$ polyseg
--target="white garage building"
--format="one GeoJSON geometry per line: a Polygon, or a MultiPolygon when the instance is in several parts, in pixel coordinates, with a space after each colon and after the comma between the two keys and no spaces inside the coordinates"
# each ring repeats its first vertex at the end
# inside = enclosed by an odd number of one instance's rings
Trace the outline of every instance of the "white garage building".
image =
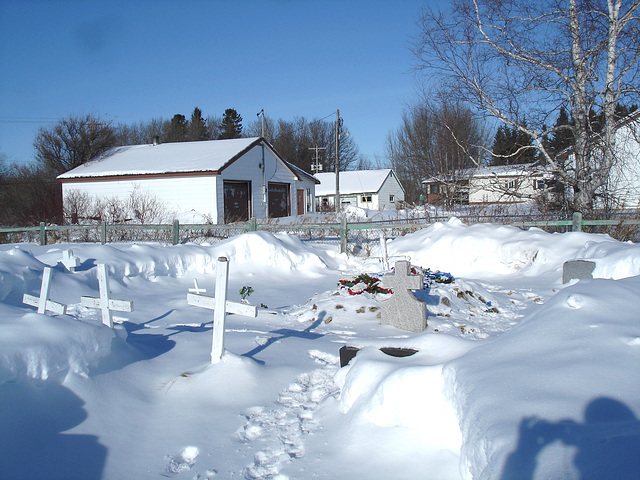
{"type": "Polygon", "coordinates": [[[260,219],[298,215],[313,211],[316,181],[313,176],[284,160],[264,138],[243,138],[237,139],[114,147],[100,156],[57,177],[62,184],[63,204],[69,202],[73,192],[84,192],[94,197],[126,199],[136,189],[159,200],[167,211],[175,214],[192,211],[208,216],[215,223],[228,223],[236,221],[247,221],[251,216],[260,219]]]}

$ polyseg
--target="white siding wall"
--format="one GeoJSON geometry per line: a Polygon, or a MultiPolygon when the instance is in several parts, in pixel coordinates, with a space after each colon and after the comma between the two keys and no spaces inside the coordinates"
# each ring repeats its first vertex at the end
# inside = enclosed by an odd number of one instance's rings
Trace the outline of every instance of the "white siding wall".
{"type": "Polygon", "coordinates": [[[251,215],[263,220],[267,217],[266,206],[263,200],[266,196],[263,192],[263,185],[271,182],[290,183],[290,201],[292,215],[301,214],[306,212],[297,212],[297,189],[306,189],[311,189],[311,211],[314,211],[315,183],[305,177],[298,180],[289,168],[284,165],[268,148],[264,148],[265,171],[258,166],[263,162],[263,150],[261,146],[255,146],[242,157],[238,159],[222,171],[221,175],[193,176],[130,180],[96,180],[88,182],[66,182],[62,184],[63,195],[72,190],[84,191],[94,196],[109,198],[110,197],[127,198],[136,185],[143,191],[147,191],[163,202],[168,212],[173,214],[193,210],[206,215],[210,215],[214,223],[222,223],[224,218],[224,197],[223,184],[224,180],[248,181],[251,185],[251,215]]]}
{"type": "Polygon", "coordinates": [[[404,202],[404,191],[394,175],[389,175],[378,192],[377,206],[375,208],[382,210],[385,209],[396,209],[396,202],[404,202]],[[390,202],[389,197],[394,195],[394,202],[390,202]]]}
{"type": "Polygon", "coordinates": [[[607,191],[613,198],[616,207],[621,208],[640,208],[640,125],[637,123],[631,123],[620,128],[616,133],[616,159],[611,171],[607,186],[607,191]]]}
{"type": "Polygon", "coordinates": [[[216,199],[216,176],[205,176],[171,177],[130,180],[96,180],[88,182],[66,182],[62,184],[63,198],[74,190],[83,191],[94,197],[103,198],[118,198],[124,200],[128,199],[132,191],[137,187],[142,194],[146,193],[155,197],[163,203],[168,214],[172,215],[178,213],[194,210],[205,215],[211,215],[213,222],[217,222],[216,199]]]}
{"type": "Polygon", "coordinates": [[[515,203],[527,200],[519,196],[509,195],[505,192],[505,186],[507,182],[518,181],[518,186],[517,190],[521,195],[532,196],[535,192],[533,188],[534,180],[541,178],[530,176],[525,177],[519,176],[510,176],[506,177],[491,178],[475,177],[470,179],[469,198],[469,203],[515,203]]]}
{"type": "Polygon", "coordinates": [[[315,194],[315,184],[311,179],[302,178],[298,181],[292,171],[281,162],[268,148],[264,148],[264,157],[265,165],[264,172],[259,166],[263,160],[263,150],[261,146],[255,146],[241,158],[237,160],[224,170],[218,181],[218,210],[219,218],[223,219],[223,202],[222,181],[227,180],[251,181],[252,210],[251,215],[259,219],[267,218],[266,206],[264,202],[266,195],[263,189],[263,184],[268,186],[269,182],[285,183],[290,184],[290,202],[292,215],[301,214],[306,212],[297,212],[297,189],[311,189],[312,199],[315,194]]]}
{"type": "Polygon", "coordinates": [[[370,193],[361,193],[354,196],[357,200],[357,206],[361,208],[365,208],[373,210],[378,208],[378,195],[368,192],[370,193]],[[369,196],[371,199],[370,201],[368,200],[369,196]]]}
{"type": "MultiPolygon", "coordinates": [[[[341,203],[349,202],[350,205],[373,210],[396,209],[396,202],[404,202],[404,192],[395,176],[389,175],[377,193],[340,194],[341,203]],[[364,201],[362,197],[366,195],[371,197],[371,201],[364,201]],[[394,202],[389,202],[390,195],[394,195],[394,202]]],[[[327,195],[328,205],[333,209],[335,195],[327,195]]],[[[318,206],[322,206],[322,197],[317,197],[316,202],[318,206]]]]}

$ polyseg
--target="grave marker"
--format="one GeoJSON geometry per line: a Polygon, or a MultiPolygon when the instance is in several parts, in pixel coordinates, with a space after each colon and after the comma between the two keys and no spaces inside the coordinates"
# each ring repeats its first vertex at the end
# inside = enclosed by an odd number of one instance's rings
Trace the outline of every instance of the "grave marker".
{"type": "Polygon", "coordinates": [[[426,304],[416,298],[411,291],[423,288],[423,280],[421,275],[412,275],[410,272],[410,263],[407,261],[397,261],[395,265],[395,274],[386,274],[382,279],[383,287],[392,289],[393,293],[388,300],[381,301],[381,315],[382,319],[381,323],[391,325],[395,327],[413,332],[421,332],[425,330],[427,326],[427,315],[426,304]]]}
{"type": "Polygon", "coordinates": [[[67,306],[65,305],[48,299],[50,289],[52,270],[50,267],[45,267],[43,272],[41,288],[39,297],[26,294],[23,295],[23,303],[28,305],[37,307],[37,312],[40,314],[46,314],[46,311],[51,311],[57,314],[62,315],[66,314],[66,310],[67,306]]]}
{"type": "Polygon", "coordinates": [[[582,260],[570,260],[563,263],[563,283],[566,283],[573,279],[593,279],[592,273],[595,268],[596,263],[592,261],[582,260]]]}
{"type": "Polygon", "coordinates": [[[62,257],[62,263],[69,271],[74,272],[76,267],[80,266],[80,260],[78,257],[74,256],[72,250],[64,250],[62,257]]]}
{"type": "Polygon", "coordinates": [[[213,335],[211,355],[211,364],[219,363],[222,357],[224,350],[224,338],[225,318],[227,313],[237,314],[254,317],[257,317],[257,306],[227,300],[228,284],[228,272],[229,264],[227,257],[220,257],[217,259],[215,293],[215,298],[197,293],[187,293],[187,303],[191,305],[214,310],[213,335]]]}
{"type": "Polygon", "coordinates": [[[81,305],[87,307],[100,309],[102,314],[102,323],[113,329],[113,322],[112,311],[133,312],[133,301],[123,300],[115,300],[110,298],[110,292],[108,284],[108,280],[106,264],[97,264],[100,298],[90,297],[81,297],[81,305]]]}
{"type": "Polygon", "coordinates": [[[202,293],[206,293],[206,289],[200,289],[198,285],[197,279],[194,278],[194,288],[190,288],[188,292],[198,294],[202,293]]]}
{"type": "Polygon", "coordinates": [[[383,230],[380,235],[380,239],[381,257],[384,270],[389,270],[389,261],[387,248],[386,235],[384,231],[385,230],[383,230]]]}

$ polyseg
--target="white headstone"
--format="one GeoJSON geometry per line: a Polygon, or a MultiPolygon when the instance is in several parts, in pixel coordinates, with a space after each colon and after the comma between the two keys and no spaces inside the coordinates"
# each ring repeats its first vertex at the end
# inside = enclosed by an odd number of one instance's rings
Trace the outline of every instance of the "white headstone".
{"type": "Polygon", "coordinates": [[[110,298],[110,292],[108,284],[108,280],[106,264],[98,264],[98,275],[100,298],[90,297],[81,297],[81,305],[91,308],[97,308],[101,310],[102,314],[102,323],[113,329],[113,322],[112,311],[133,312],[133,301],[123,300],[115,300],[110,298]]]}
{"type": "Polygon", "coordinates": [[[63,304],[49,300],[48,298],[50,290],[52,271],[51,267],[45,267],[43,273],[41,288],[39,297],[26,294],[23,295],[23,303],[28,305],[37,307],[38,314],[44,314],[48,311],[51,311],[57,314],[62,315],[66,314],[66,310],[67,306],[63,304]]]}
{"type": "Polygon", "coordinates": [[[385,288],[392,289],[393,293],[390,298],[381,302],[381,323],[391,325],[395,327],[413,332],[421,332],[425,330],[427,326],[427,315],[426,304],[415,297],[411,290],[417,290],[423,288],[423,280],[421,275],[412,275],[410,272],[410,263],[407,261],[397,261],[395,265],[395,274],[386,274],[382,279],[382,283],[385,288]]]}
{"type": "Polygon", "coordinates": [[[224,338],[225,318],[227,313],[237,314],[254,317],[257,317],[257,306],[234,302],[227,300],[228,282],[228,259],[225,257],[219,257],[217,261],[216,274],[215,297],[192,293],[187,293],[187,303],[191,305],[214,310],[213,335],[211,355],[211,364],[219,363],[222,357],[224,350],[224,338]]]}
{"type": "Polygon", "coordinates": [[[64,250],[62,257],[62,263],[69,271],[74,272],[76,267],[80,266],[80,260],[78,257],[74,256],[72,250],[64,250]]]}

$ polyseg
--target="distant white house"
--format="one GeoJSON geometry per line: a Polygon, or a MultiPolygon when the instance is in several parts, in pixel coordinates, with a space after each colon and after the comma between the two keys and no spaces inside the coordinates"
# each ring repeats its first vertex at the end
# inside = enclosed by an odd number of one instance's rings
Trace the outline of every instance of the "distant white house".
{"type": "MultiPolygon", "coordinates": [[[[396,209],[404,202],[405,192],[393,169],[379,169],[375,170],[345,171],[339,173],[339,185],[340,203],[344,206],[348,205],[375,210],[396,209]]],[[[319,173],[314,176],[321,182],[315,188],[316,202],[316,210],[321,211],[334,209],[336,188],[335,173],[319,173]]]]}
{"type": "Polygon", "coordinates": [[[438,203],[453,197],[454,203],[467,204],[481,204],[520,203],[544,195],[546,199],[555,194],[556,182],[555,177],[551,171],[535,163],[513,165],[485,166],[462,170],[450,178],[432,178],[423,181],[427,194],[427,203],[438,203]]]}
{"type": "MultiPolygon", "coordinates": [[[[537,198],[552,203],[560,201],[564,195],[571,200],[572,190],[561,184],[556,174],[549,168],[535,163],[509,166],[490,166],[467,169],[446,177],[435,177],[423,181],[427,196],[427,203],[438,203],[448,200],[461,204],[506,203],[517,203],[537,198]]],[[[598,190],[595,204],[595,208],[640,209],[640,110],[636,110],[616,124],[615,131],[616,139],[613,164],[606,183],[598,190]]],[[[571,149],[566,149],[564,158],[569,166],[574,158],[571,149]]],[[[598,142],[598,137],[594,137],[594,142],[598,142]]]]}
{"type": "Polygon", "coordinates": [[[616,136],[615,159],[606,185],[601,193],[601,198],[614,208],[640,208],[640,110],[637,110],[618,123],[616,130],[616,136]]]}
{"type": "Polygon", "coordinates": [[[227,223],[235,221],[245,221],[252,217],[259,219],[297,215],[313,211],[316,180],[313,176],[285,161],[264,138],[242,138],[238,139],[114,147],[102,155],[59,176],[58,180],[62,183],[63,204],[68,203],[74,192],[84,192],[94,197],[127,199],[135,189],[157,199],[172,213],[193,211],[209,216],[214,223],[227,223]]]}

